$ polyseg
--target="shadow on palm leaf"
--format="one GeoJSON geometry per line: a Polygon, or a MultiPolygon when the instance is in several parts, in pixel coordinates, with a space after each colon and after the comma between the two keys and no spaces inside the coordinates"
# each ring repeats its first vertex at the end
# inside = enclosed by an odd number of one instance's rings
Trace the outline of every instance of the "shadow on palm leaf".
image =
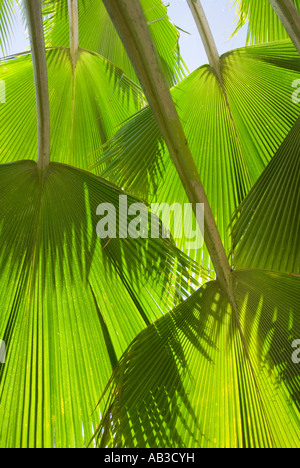
{"type": "MultiPolygon", "coordinates": [[[[0,166],[0,335],[7,345],[7,364],[0,369],[1,410],[0,415],[0,443],[20,447],[22,428],[29,424],[35,434],[35,424],[45,424],[45,429],[32,438],[37,445],[58,446],[72,445],[75,439],[78,446],[86,445],[100,419],[90,416],[99,397],[99,384],[103,391],[115,364],[126,348],[139,331],[171,308],[191,289],[188,271],[191,263],[166,239],[99,239],[95,230],[100,218],[95,214],[100,203],[112,203],[119,218],[119,195],[124,194],[118,188],[93,175],[71,167],[52,163],[41,181],[35,162],[25,161],[0,166]],[[22,398],[38,408],[41,419],[31,419],[32,405],[28,402],[25,411],[21,404],[22,398]],[[20,410],[23,415],[18,431],[11,430],[10,421],[17,419],[20,410]],[[65,423],[70,421],[69,439],[65,441],[65,423]],[[31,394],[37,395],[35,404],[31,394]],[[77,401],[75,408],[71,402],[77,401]]],[[[139,201],[128,196],[128,204],[139,201]]]]}
{"type": "Polygon", "coordinates": [[[215,304],[217,310],[217,301],[221,299],[220,295],[212,285],[208,285],[198,293],[191,297],[175,311],[149,327],[136,338],[121,360],[114,375],[113,385],[106,415],[103,421],[103,425],[99,433],[101,437],[104,428],[104,434],[101,444],[102,448],[109,444],[109,438],[113,437],[113,445],[119,447],[160,447],[162,442],[164,447],[184,446],[183,434],[178,429],[178,424],[192,438],[196,426],[200,431],[200,426],[189,395],[191,388],[187,389],[184,383],[186,378],[193,387],[195,379],[189,357],[189,352],[197,353],[208,366],[214,367],[214,363],[211,353],[218,351],[214,343],[211,326],[213,322],[214,331],[218,330],[222,322],[219,308],[216,313],[210,309],[204,310],[201,299],[204,294],[208,294],[213,302],[215,294],[215,304]]]}
{"type": "Polygon", "coordinates": [[[299,136],[300,128],[300,116],[274,157],[234,215],[231,228],[232,232],[232,249],[233,261],[235,269],[260,269],[283,272],[289,274],[300,274],[300,234],[299,223],[300,201],[296,187],[300,186],[300,140],[299,136]]]}
{"type": "Polygon", "coordinates": [[[299,299],[300,295],[299,264],[297,253],[299,230],[298,199],[295,195],[299,149],[299,119],[279,150],[240,208],[241,214],[233,230],[235,264],[242,268],[247,257],[247,266],[252,269],[233,272],[233,291],[238,313],[233,313],[231,306],[221,292],[216,282],[208,284],[169,315],[161,319],[138,336],[121,360],[113,377],[111,399],[98,434],[100,446],[142,447],[299,447],[300,369],[292,360],[293,342],[300,337],[299,299]],[[258,270],[264,266],[272,269],[274,262],[287,273],[258,270]],[[198,317],[198,328],[194,326],[195,315],[198,317]],[[165,412],[170,416],[164,420],[165,412]],[[190,333],[193,328],[198,333],[190,333]]]}
{"type": "Polygon", "coordinates": [[[284,275],[255,271],[234,272],[234,288],[240,316],[242,340],[236,318],[229,304],[216,283],[209,283],[171,313],[144,330],[132,343],[118,365],[113,377],[110,397],[103,421],[97,434],[100,447],[149,447],[153,448],[196,447],[249,447],[296,446],[299,442],[299,368],[292,361],[292,342],[300,333],[298,300],[300,291],[297,279],[284,275]]]}
{"type": "MultiPolygon", "coordinates": [[[[120,276],[127,275],[140,287],[145,286],[149,278],[168,278],[177,259],[183,284],[187,287],[187,269],[190,265],[188,258],[181,255],[168,239],[131,239],[128,235],[128,239],[98,239],[96,232],[96,227],[100,217],[95,214],[100,203],[110,203],[116,208],[117,228],[120,219],[128,224],[127,213],[119,213],[119,196],[125,193],[107,182],[87,173],[63,165],[51,164],[42,187],[35,162],[21,162],[1,166],[1,233],[1,245],[2,271],[10,261],[12,265],[19,263],[26,271],[29,267],[34,278],[38,271],[39,262],[34,256],[38,254],[45,267],[50,261],[59,265],[62,275],[64,261],[68,260],[72,279],[73,281],[72,262],[79,265],[83,281],[88,279],[95,251],[102,252],[106,274],[114,275],[116,270],[120,276]]],[[[128,197],[128,205],[140,201],[132,197],[128,197]]]]}
{"type": "Polygon", "coordinates": [[[262,376],[266,373],[271,384],[270,399],[276,400],[282,389],[286,388],[287,404],[291,404],[291,411],[300,411],[300,368],[292,361],[293,341],[300,337],[300,321],[298,304],[300,295],[300,285],[299,278],[287,275],[269,272],[245,270],[244,272],[236,273],[237,281],[235,286],[237,302],[240,308],[240,319],[251,357],[257,365],[257,372],[261,372],[262,376]]]}

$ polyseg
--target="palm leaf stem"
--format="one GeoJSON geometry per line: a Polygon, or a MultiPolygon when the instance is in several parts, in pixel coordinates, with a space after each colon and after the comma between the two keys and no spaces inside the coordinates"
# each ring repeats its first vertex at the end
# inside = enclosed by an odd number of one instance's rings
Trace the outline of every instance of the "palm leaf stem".
{"type": "Polygon", "coordinates": [[[204,238],[219,280],[227,294],[232,300],[231,270],[212,211],[187,141],[166,79],[162,70],[161,64],[154,45],[139,0],[116,0],[112,2],[108,0],[104,0],[104,4],[118,32],[130,58],[159,126],[190,202],[195,210],[197,203],[203,203],[205,210],[205,231],[204,238]]]}
{"type": "Polygon", "coordinates": [[[29,31],[32,57],[35,83],[37,110],[38,144],[38,148],[37,163],[38,167],[42,172],[46,169],[50,162],[50,122],[49,99],[46,56],[44,40],[43,24],[41,4],[40,0],[25,0],[25,5],[29,31]]]}
{"type": "Polygon", "coordinates": [[[242,154],[242,150],[235,123],[232,113],[224,83],[222,75],[221,65],[221,61],[214,38],[206,16],[200,0],[186,0],[189,6],[196,24],[211,67],[214,71],[219,82],[223,93],[225,98],[226,103],[232,123],[237,144],[239,147],[242,154]]]}
{"type": "Polygon", "coordinates": [[[200,0],[186,0],[193,16],[199,32],[205,49],[210,66],[214,69],[217,76],[220,82],[222,83],[222,78],[220,64],[220,59],[219,55],[214,38],[200,0]]]}
{"type": "Polygon", "coordinates": [[[73,74],[76,67],[77,58],[77,54],[79,46],[79,32],[78,9],[78,0],[68,0],[69,20],[70,47],[72,63],[73,67],[73,74]]]}
{"type": "Polygon", "coordinates": [[[294,44],[300,55],[300,16],[298,11],[295,5],[292,0],[269,0],[270,3],[282,24],[286,30],[294,44]]]}

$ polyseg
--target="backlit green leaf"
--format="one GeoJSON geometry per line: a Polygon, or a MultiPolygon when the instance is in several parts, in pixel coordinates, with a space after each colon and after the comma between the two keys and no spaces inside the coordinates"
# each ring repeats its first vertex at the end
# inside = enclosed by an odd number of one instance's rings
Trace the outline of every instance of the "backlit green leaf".
{"type": "MultiPolygon", "coordinates": [[[[0,447],[81,447],[87,445],[100,419],[99,410],[94,412],[100,393],[104,391],[106,384],[117,361],[138,332],[174,307],[177,302],[190,293],[189,264],[167,239],[99,239],[95,231],[100,218],[95,214],[99,203],[110,203],[116,208],[117,226],[128,215],[119,210],[119,197],[122,193],[118,188],[88,173],[66,166],[52,163],[42,178],[34,162],[26,161],[0,166],[0,335],[6,344],[6,364],[0,365],[0,447]]],[[[138,201],[129,197],[128,204],[138,201]]]]}
{"type": "Polygon", "coordinates": [[[300,413],[300,367],[293,362],[293,341],[300,336],[299,300],[300,294],[300,279],[286,275],[257,271],[234,272],[234,294],[238,309],[238,320],[217,282],[207,284],[171,313],[162,318],[145,330],[135,339],[122,358],[114,374],[112,388],[103,423],[98,433],[100,447],[129,448],[137,447],[166,448],[220,448],[299,447],[300,413]]]}

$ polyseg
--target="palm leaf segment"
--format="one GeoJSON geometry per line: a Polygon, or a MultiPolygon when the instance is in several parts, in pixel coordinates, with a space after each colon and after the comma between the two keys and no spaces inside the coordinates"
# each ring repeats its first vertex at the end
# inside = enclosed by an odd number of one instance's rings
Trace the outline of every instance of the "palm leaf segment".
{"type": "Polygon", "coordinates": [[[11,32],[12,26],[14,22],[15,6],[15,0],[0,0],[0,53],[5,54],[11,38],[11,32]]]}
{"type": "MultiPolygon", "coordinates": [[[[51,126],[51,160],[68,164],[86,170],[91,169],[91,164],[96,154],[101,154],[101,147],[114,133],[120,124],[139,109],[143,98],[140,88],[119,69],[99,55],[82,50],[78,55],[73,87],[72,65],[68,51],[60,48],[47,51],[49,86],[50,114],[51,126]]],[[[0,76],[6,85],[6,104],[0,105],[0,129],[1,133],[0,150],[0,159],[2,163],[25,159],[36,159],[36,138],[28,138],[28,135],[35,135],[36,129],[35,94],[31,56],[24,55],[9,60],[0,65],[0,76]]]]}
{"type": "MultiPolygon", "coordinates": [[[[135,73],[122,43],[101,0],[78,0],[79,16],[79,29],[80,47],[100,54],[121,69],[132,80],[137,81],[135,73]]],[[[164,71],[171,86],[184,77],[185,67],[180,55],[178,43],[179,39],[179,33],[169,20],[166,8],[160,0],[141,0],[141,5],[145,14],[151,33],[164,67],[164,71]]],[[[44,13],[46,17],[45,25],[46,33],[46,45],[51,47],[56,46],[69,47],[69,29],[68,6],[68,0],[60,0],[58,1],[45,1],[44,13]]]]}
{"type": "MultiPolygon", "coordinates": [[[[247,44],[254,44],[268,42],[285,39],[289,37],[287,32],[281,22],[273,8],[269,0],[232,0],[237,10],[237,16],[238,24],[235,33],[236,33],[248,22],[247,44]]],[[[300,0],[291,0],[299,12],[300,12],[300,0]]]]}
{"type": "MultiPolygon", "coordinates": [[[[144,106],[145,99],[122,44],[100,0],[79,1],[79,42],[80,48],[77,54],[76,67],[74,77],[69,52],[69,25],[68,2],[64,0],[57,2],[46,2],[44,7],[48,68],[51,121],[51,160],[72,165],[85,170],[91,170],[92,163],[102,152],[102,147],[126,120],[144,106]]],[[[2,137],[0,143],[0,162],[4,163],[15,160],[35,158],[36,150],[36,141],[27,138],[35,131],[36,123],[34,86],[31,60],[29,54],[5,60],[0,66],[0,78],[6,85],[6,105],[0,106],[0,129],[2,137]]],[[[159,0],[143,0],[143,7],[146,13],[154,39],[159,48],[166,73],[171,85],[178,81],[183,75],[183,67],[178,48],[178,31],[170,22],[166,14],[166,9],[159,0]]]]}
{"type": "Polygon", "coordinates": [[[300,131],[300,117],[288,136],[262,175],[236,213],[236,222],[232,232],[233,242],[233,256],[235,268],[252,268],[279,271],[288,273],[300,274],[300,254],[299,249],[300,241],[299,220],[297,215],[300,211],[299,188],[300,182],[299,178],[300,170],[299,165],[300,143],[299,135],[300,131]]]}
{"type": "MultiPolygon", "coordinates": [[[[299,116],[300,108],[292,100],[293,89],[291,84],[299,78],[300,61],[299,56],[289,40],[264,45],[260,45],[234,51],[224,55],[221,59],[222,74],[225,94],[210,66],[204,66],[197,70],[173,89],[172,93],[204,187],[213,211],[227,254],[231,248],[231,240],[227,229],[232,215],[277,150],[299,116]]],[[[102,174],[128,190],[153,202],[184,203],[188,201],[175,168],[172,163],[152,111],[147,106],[121,128],[106,146],[103,157],[99,163],[104,168],[102,174]]],[[[206,249],[196,252],[187,252],[205,268],[211,268],[208,253],[206,249]]],[[[178,246],[184,249],[186,238],[178,246]]]]}
{"type": "MultiPolygon", "coordinates": [[[[99,219],[96,214],[98,204],[109,202],[115,207],[118,227],[127,217],[119,211],[120,190],[91,174],[63,165],[51,163],[42,181],[35,162],[25,161],[0,166],[0,245],[0,295],[1,299],[0,336],[7,344],[7,363],[0,368],[0,446],[5,447],[81,447],[87,445],[99,421],[99,411],[93,412],[99,397],[99,391],[103,392],[115,364],[134,337],[147,325],[174,307],[178,300],[191,292],[188,270],[191,265],[176,250],[169,241],[161,239],[97,239],[96,228],[99,219]]],[[[138,201],[129,197],[128,204],[138,201]]]]}
{"type": "Polygon", "coordinates": [[[299,299],[300,295],[298,240],[300,228],[298,195],[295,184],[299,173],[297,169],[299,150],[299,118],[294,127],[239,209],[240,216],[234,227],[233,234],[234,244],[238,246],[233,259],[240,270],[232,273],[234,304],[229,302],[218,282],[208,283],[167,316],[160,319],[136,338],[120,360],[111,381],[112,392],[107,404],[101,427],[97,434],[100,446],[131,447],[299,447],[300,413],[300,383],[299,352],[294,349],[300,335],[299,299]],[[273,272],[256,268],[273,268],[273,272]],[[254,239],[254,231],[259,234],[254,239]]]}
{"type": "Polygon", "coordinates": [[[299,298],[300,292],[299,279],[282,274],[246,270],[234,273],[234,292],[239,313],[239,326],[232,308],[217,282],[207,284],[174,311],[145,330],[135,339],[122,358],[115,372],[111,396],[99,435],[100,447],[202,448],[299,447],[299,406],[300,388],[299,367],[292,361],[293,341],[300,336],[299,298]],[[238,328],[242,329],[243,339],[238,328]]]}

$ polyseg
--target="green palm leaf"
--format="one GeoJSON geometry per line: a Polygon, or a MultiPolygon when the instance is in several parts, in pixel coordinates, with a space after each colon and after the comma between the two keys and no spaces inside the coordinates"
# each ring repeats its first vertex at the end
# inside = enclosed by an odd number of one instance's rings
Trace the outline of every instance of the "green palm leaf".
{"type": "MultiPolygon", "coordinates": [[[[82,48],[97,52],[123,70],[127,76],[136,81],[137,79],[131,63],[120,39],[101,0],[78,0],[79,16],[79,43],[82,48]]],[[[141,0],[141,4],[145,13],[151,32],[153,38],[163,63],[164,70],[170,84],[171,85],[179,81],[184,75],[185,67],[180,56],[178,42],[179,38],[179,34],[176,28],[169,20],[167,14],[167,10],[161,0],[141,0]]],[[[46,34],[46,45],[51,46],[69,46],[69,33],[68,0],[58,0],[60,1],[45,2],[44,14],[47,15],[45,24],[46,34]]]]}
{"type": "Polygon", "coordinates": [[[299,214],[300,210],[299,190],[300,182],[299,176],[300,172],[299,162],[300,146],[299,134],[300,130],[300,117],[288,136],[262,175],[238,210],[235,217],[238,218],[233,229],[233,252],[234,264],[236,268],[253,268],[278,271],[289,273],[300,274],[300,254],[299,250],[300,240],[299,214]]]}
{"type": "Polygon", "coordinates": [[[202,448],[245,447],[299,447],[299,406],[300,388],[299,367],[292,362],[293,341],[300,336],[299,305],[300,283],[298,278],[258,271],[245,271],[233,273],[234,293],[238,309],[238,320],[217,282],[207,284],[174,311],[147,328],[135,339],[122,358],[114,374],[112,391],[103,422],[98,434],[101,447],[202,448]]]}
{"type": "MultiPolygon", "coordinates": [[[[238,24],[235,33],[236,33],[248,22],[247,44],[254,44],[285,39],[289,37],[280,20],[274,10],[269,0],[233,0],[237,8],[237,14],[238,24]]],[[[292,0],[294,4],[300,13],[300,0],[292,0]]]]}
{"type": "MultiPolygon", "coordinates": [[[[191,293],[189,270],[191,265],[180,255],[169,241],[162,239],[97,239],[96,228],[99,218],[96,214],[97,204],[110,202],[116,209],[117,219],[124,220],[124,215],[119,210],[119,189],[93,175],[67,166],[51,163],[43,177],[34,162],[25,161],[0,166],[0,298],[0,335],[7,345],[7,364],[0,366],[0,446],[5,447],[82,447],[88,443],[100,418],[99,411],[94,412],[99,396],[99,390],[103,391],[115,364],[136,334],[175,305],[181,297],[191,293]]],[[[138,201],[129,197],[128,204],[138,201]]]]}
{"type": "MultiPolygon", "coordinates": [[[[96,154],[101,154],[102,145],[114,134],[120,124],[139,109],[143,100],[143,95],[139,87],[120,70],[98,54],[83,50],[79,51],[75,74],[74,84],[73,82],[72,66],[68,50],[58,48],[47,51],[51,126],[51,147],[52,161],[67,163],[82,169],[88,170],[96,154]]],[[[30,136],[36,133],[35,92],[31,56],[27,54],[3,62],[0,66],[0,78],[6,83],[6,104],[0,105],[0,159],[1,163],[16,160],[36,158],[36,140],[30,136]]]]}
{"type": "Polygon", "coordinates": [[[15,6],[15,0],[0,0],[0,51],[4,54],[6,53],[7,47],[11,38],[11,34],[12,26],[14,22],[15,6]]]}
{"type": "MultiPolygon", "coordinates": [[[[173,89],[172,93],[204,187],[213,211],[227,254],[230,250],[231,242],[227,228],[232,215],[277,150],[299,116],[300,108],[292,102],[293,89],[291,84],[299,77],[300,61],[298,54],[289,40],[266,45],[257,46],[236,50],[224,55],[221,59],[225,94],[209,66],[201,67],[173,89]]],[[[104,156],[98,162],[107,166],[102,173],[103,177],[110,177],[112,181],[132,192],[153,201],[173,203],[186,203],[187,199],[175,168],[172,163],[151,109],[147,106],[122,127],[105,147],[104,156]]],[[[210,268],[209,256],[206,250],[188,253],[206,268],[210,268]]],[[[185,239],[177,246],[184,248],[185,239]]]]}

